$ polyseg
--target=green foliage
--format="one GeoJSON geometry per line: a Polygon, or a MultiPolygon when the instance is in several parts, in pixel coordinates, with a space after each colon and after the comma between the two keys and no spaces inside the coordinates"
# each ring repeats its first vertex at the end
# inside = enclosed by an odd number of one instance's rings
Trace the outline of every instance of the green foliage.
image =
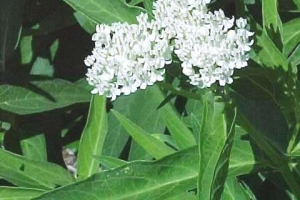
{"type": "Polygon", "coordinates": [[[248,68],[235,71],[233,84],[223,87],[216,85],[206,90],[187,86],[176,57],[172,65],[166,67],[166,80],[127,96],[120,96],[114,102],[102,96],[90,94],[91,88],[85,79],[86,68],[83,60],[93,48],[91,37],[98,23],[110,24],[116,22],[136,23],[136,16],[143,11],[152,17],[153,0],[84,0],[48,0],[42,1],[0,0],[0,184],[0,199],[43,200],[49,199],[96,200],[138,199],[177,200],[188,199],[215,200],[250,199],[265,200],[300,199],[300,86],[298,69],[300,65],[300,0],[218,0],[210,2],[209,9],[223,9],[225,14],[248,18],[254,41],[248,68]]]}
{"type": "Polygon", "coordinates": [[[112,111],[117,118],[120,122],[121,124],[136,142],[140,145],[152,156],[157,159],[158,159],[171,154],[175,152],[176,151],[169,147],[161,141],[143,130],[143,129],[135,124],[119,113],[115,111],[112,111]]]}
{"type": "Polygon", "coordinates": [[[0,199],[3,200],[12,199],[25,200],[29,200],[40,195],[45,192],[43,190],[31,189],[24,188],[8,187],[0,187],[0,199]]]}
{"type": "Polygon", "coordinates": [[[90,95],[88,92],[77,87],[73,84],[67,81],[59,79],[55,79],[51,80],[46,80],[18,83],[11,85],[8,84],[0,85],[1,100],[0,101],[0,108],[7,111],[14,113],[23,115],[28,114],[37,113],[64,107],[75,103],[88,102],[90,99],[90,95]]]}
{"type": "Polygon", "coordinates": [[[90,105],[89,115],[88,116],[86,125],[83,131],[78,149],[79,153],[78,154],[78,175],[80,179],[86,178],[98,172],[99,168],[99,161],[95,160],[93,156],[100,156],[102,153],[104,141],[107,133],[107,126],[106,103],[106,97],[93,96],[90,105]]]}
{"type": "Polygon", "coordinates": [[[59,166],[50,163],[35,161],[26,158],[22,156],[16,155],[2,149],[0,149],[0,156],[1,160],[5,160],[7,162],[1,162],[0,167],[0,176],[14,184],[18,186],[30,188],[50,189],[54,189],[58,186],[61,186],[72,183],[74,179],[68,172],[68,171],[59,166]]]}
{"type": "Polygon", "coordinates": [[[220,199],[221,195],[223,191],[223,186],[226,179],[229,161],[230,153],[233,142],[235,131],[234,129],[235,125],[235,117],[236,113],[233,114],[234,116],[226,117],[226,113],[229,116],[226,112],[226,106],[224,102],[218,97],[212,97],[206,101],[202,101],[204,105],[202,117],[200,121],[200,130],[198,142],[199,154],[200,157],[198,185],[199,199],[220,199]],[[211,100],[212,104],[209,103],[211,100]]]}
{"type": "MultiPolygon", "coordinates": [[[[75,200],[84,198],[86,195],[93,199],[130,199],[134,198],[139,199],[165,199],[169,197],[175,196],[196,186],[196,181],[198,174],[198,159],[197,147],[192,147],[166,157],[157,161],[152,162],[148,161],[139,161],[130,163],[116,169],[102,172],[87,179],[63,188],[55,190],[36,199],[42,200],[51,199],[66,199],[71,198],[75,200]],[[89,195],[86,191],[90,191],[89,195]],[[116,188],[113,191],[112,188],[116,188]]],[[[236,175],[234,172],[230,174],[234,177],[236,175]]],[[[231,167],[229,165],[229,171],[231,171],[231,167]]],[[[235,154],[234,150],[231,154],[235,154]]]]}
{"type": "Polygon", "coordinates": [[[109,24],[115,22],[123,22],[134,23],[136,22],[136,18],[135,18],[139,13],[143,11],[143,9],[138,7],[129,6],[129,5],[120,0],[112,1],[112,2],[104,0],[96,0],[98,1],[90,0],[85,1],[75,0],[65,0],[66,4],[67,3],[71,6],[77,11],[85,15],[91,19],[95,22],[100,23],[105,23],[109,24]]]}
{"type": "Polygon", "coordinates": [[[283,51],[285,56],[289,56],[294,49],[299,45],[300,41],[300,33],[299,29],[295,28],[300,26],[300,19],[298,18],[296,18],[284,24],[283,27],[284,34],[283,37],[284,47],[283,51]]]}

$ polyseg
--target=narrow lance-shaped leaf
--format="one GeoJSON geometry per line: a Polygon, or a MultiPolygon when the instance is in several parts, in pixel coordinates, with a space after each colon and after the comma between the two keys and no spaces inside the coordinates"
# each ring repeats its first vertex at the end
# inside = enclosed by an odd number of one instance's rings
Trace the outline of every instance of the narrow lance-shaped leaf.
{"type": "MultiPolygon", "coordinates": [[[[158,105],[163,101],[164,97],[159,89],[156,85],[152,85],[154,86],[149,87],[145,90],[138,91],[134,94],[134,98],[130,102],[130,106],[129,115],[124,115],[133,122],[149,133],[163,133],[165,129],[165,124],[159,115],[159,111],[157,109],[158,105]]],[[[138,144],[134,141],[132,141],[130,149],[129,160],[140,160],[151,159],[151,156],[138,144]]]]}
{"type": "Polygon", "coordinates": [[[30,200],[35,197],[37,197],[44,193],[46,191],[35,189],[22,188],[14,187],[0,187],[0,200],[30,200]]]}
{"type": "Polygon", "coordinates": [[[224,186],[224,184],[226,180],[228,175],[228,171],[230,154],[232,149],[234,136],[235,134],[235,125],[236,113],[236,109],[230,111],[228,111],[225,113],[226,121],[227,137],[220,156],[215,169],[214,176],[211,189],[211,199],[219,200],[223,192],[224,186]]]}
{"type": "Polygon", "coordinates": [[[202,117],[201,122],[201,127],[199,136],[199,140],[198,147],[199,145],[200,165],[198,183],[198,193],[199,199],[208,200],[213,200],[220,199],[223,190],[223,186],[226,179],[229,161],[230,153],[233,141],[234,130],[235,114],[233,114],[228,120],[225,111],[225,104],[220,97],[216,97],[212,96],[211,104],[204,100],[204,105],[202,117]]]}
{"type": "Polygon", "coordinates": [[[290,62],[294,64],[293,65],[297,66],[298,65],[300,64],[300,44],[298,44],[298,45],[290,56],[289,59],[290,62]]]}
{"type": "Polygon", "coordinates": [[[29,35],[31,36],[23,36],[20,41],[20,46],[21,62],[23,64],[28,64],[32,61],[33,55],[33,47],[32,49],[33,36],[29,35]]]}
{"type": "MultiPolygon", "coordinates": [[[[129,200],[135,199],[136,200],[160,200],[174,197],[195,187],[198,175],[199,163],[198,147],[195,146],[176,153],[154,162],[148,161],[135,161],[113,170],[103,172],[95,175],[87,179],[65,187],[52,191],[37,198],[34,200],[54,200],[52,199],[67,200],[71,199],[74,200],[112,200],[116,199],[129,200]]],[[[242,156],[243,159],[250,159],[247,154],[242,156]]],[[[238,174],[230,173],[233,177],[238,174]]],[[[251,152],[251,148],[246,150],[247,152],[251,152]]],[[[231,171],[231,167],[229,167],[229,172],[231,171]]],[[[234,150],[231,154],[235,154],[234,150]]]]}
{"type": "Polygon", "coordinates": [[[63,0],[67,3],[77,11],[88,17],[98,23],[103,23],[110,24],[114,22],[121,22],[136,23],[136,16],[140,14],[142,12],[144,12],[144,9],[137,7],[131,6],[120,0],[109,1],[105,0],[84,0],[86,1],[78,0],[63,0]]]}
{"type": "Polygon", "coordinates": [[[94,158],[100,162],[102,166],[103,164],[106,168],[111,169],[112,169],[123,166],[124,165],[129,163],[127,162],[113,157],[105,156],[94,156],[94,158]]]}
{"type": "MultiPolygon", "coordinates": [[[[135,93],[128,96],[121,96],[116,99],[113,103],[113,109],[125,116],[144,130],[150,133],[159,133],[165,131],[165,126],[163,122],[159,117],[158,112],[156,109],[162,100],[163,96],[156,95],[155,90],[156,85],[149,87],[148,86],[147,90],[140,90],[135,93]]],[[[119,121],[112,112],[108,112],[108,133],[105,141],[103,154],[109,156],[118,157],[123,149],[130,135],[127,132],[122,126],[119,121]]],[[[129,160],[144,159],[150,157],[148,153],[140,146],[132,139],[129,156],[129,160]]]]}
{"type": "Polygon", "coordinates": [[[1,160],[6,162],[0,162],[0,176],[6,180],[18,186],[23,187],[33,188],[48,189],[52,189],[58,187],[56,186],[61,186],[72,183],[74,180],[73,176],[65,169],[57,165],[49,163],[43,162],[33,161],[26,158],[9,152],[2,149],[0,149],[0,160],[1,160]]]}
{"type": "Polygon", "coordinates": [[[175,152],[175,150],[174,150],[168,146],[166,144],[145,131],[141,128],[125,117],[123,116],[119,113],[115,111],[112,111],[114,114],[118,119],[122,125],[126,130],[138,144],[142,147],[152,156],[157,159],[164,157],[175,152]]]}
{"type": "Polygon", "coordinates": [[[296,18],[288,22],[283,25],[283,40],[284,46],[283,51],[285,56],[289,56],[293,51],[300,43],[300,28],[299,30],[300,24],[300,18],[296,18]]]}
{"type": "Polygon", "coordinates": [[[99,166],[100,162],[95,159],[94,156],[98,156],[102,155],[102,153],[104,142],[107,132],[107,124],[106,101],[106,97],[97,95],[94,95],[91,100],[89,112],[86,125],[83,131],[79,146],[78,153],[78,158],[77,162],[78,170],[78,175],[80,179],[86,178],[94,174],[99,171],[99,166]]]}
{"type": "Polygon", "coordinates": [[[244,186],[240,183],[238,181],[236,178],[228,178],[226,181],[224,188],[224,192],[222,196],[221,200],[247,200],[251,199],[254,200],[256,199],[252,192],[251,193],[250,189],[243,187],[244,186]]]}
{"type": "Polygon", "coordinates": [[[159,109],[159,115],[162,117],[166,124],[168,129],[169,129],[170,133],[174,140],[177,144],[180,149],[182,149],[190,147],[196,144],[195,138],[194,137],[192,133],[182,120],[179,118],[178,114],[175,110],[170,103],[167,104],[159,109]]]}

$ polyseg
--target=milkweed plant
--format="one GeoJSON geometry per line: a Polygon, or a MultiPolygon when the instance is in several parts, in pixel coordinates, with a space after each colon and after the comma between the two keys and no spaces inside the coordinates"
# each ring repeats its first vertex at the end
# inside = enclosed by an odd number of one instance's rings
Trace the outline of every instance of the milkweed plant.
{"type": "Polygon", "coordinates": [[[84,0],[2,0],[0,4],[0,158],[0,199],[41,200],[154,200],[267,200],[300,199],[300,89],[298,69],[300,65],[300,0],[84,0]]]}

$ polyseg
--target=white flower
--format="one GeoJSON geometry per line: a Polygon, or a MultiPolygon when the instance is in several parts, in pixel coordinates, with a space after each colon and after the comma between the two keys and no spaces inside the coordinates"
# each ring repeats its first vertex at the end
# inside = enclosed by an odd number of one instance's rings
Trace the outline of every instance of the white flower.
{"type": "Polygon", "coordinates": [[[137,24],[119,23],[114,23],[110,26],[101,24],[97,26],[96,33],[91,37],[95,43],[95,47],[92,52],[92,55],[87,56],[84,62],[89,68],[87,74],[88,83],[94,87],[93,94],[104,95],[113,99],[122,94],[127,95],[140,89],[144,89],[149,85],[153,85],[155,82],[164,80],[165,65],[172,63],[172,53],[174,52],[182,63],[182,71],[189,79],[190,84],[194,85],[201,88],[208,87],[217,82],[222,86],[233,82],[232,76],[235,69],[239,69],[245,67],[249,58],[248,53],[253,42],[250,38],[253,34],[246,29],[247,25],[247,21],[241,18],[236,20],[233,18],[227,18],[222,10],[212,12],[208,11],[207,5],[211,0],[158,0],[154,2],[153,8],[154,20],[149,21],[147,14],[141,13],[137,18],[137,24]]]}
{"type": "Polygon", "coordinates": [[[241,18],[236,21],[236,28],[234,28],[234,18],[229,18],[225,16],[224,12],[220,10],[213,12],[208,12],[206,4],[210,3],[210,0],[157,0],[154,4],[154,17],[165,31],[170,39],[174,38],[175,46],[174,52],[182,62],[182,73],[189,77],[191,84],[200,87],[210,87],[213,83],[218,82],[222,86],[233,82],[232,77],[235,68],[239,69],[246,66],[249,58],[248,52],[254,41],[249,39],[253,34],[246,29],[247,21],[241,18]]]}
{"type": "Polygon", "coordinates": [[[147,85],[153,85],[155,82],[163,80],[163,76],[165,72],[164,66],[171,62],[172,47],[170,47],[166,34],[160,33],[158,24],[154,21],[148,21],[148,16],[142,13],[137,18],[138,24],[134,24],[130,25],[126,23],[114,23],[110,26],[101,24],[97,26],[96,33],[92,36],[92,40],[95,41],[95,47],[90,56],[85,59],[85,64],[90,67],[86,75],[89,84],[95,87],[92,93],[94,94],[105,95],[113,100],[118,96],[122,94],[127,95],[134,92],[138,89],[145,89],[147,85]]]}

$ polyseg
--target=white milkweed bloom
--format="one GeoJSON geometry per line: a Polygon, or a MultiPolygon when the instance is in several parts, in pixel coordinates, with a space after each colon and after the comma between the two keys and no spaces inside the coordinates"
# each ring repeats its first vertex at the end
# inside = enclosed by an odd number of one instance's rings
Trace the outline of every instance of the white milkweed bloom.
{"type": "Polygon", "coordinates": [[[172,60],[171,54],[174,52],[182,63],[182,71],[189,79],[190,84],[194,85],[201,88],[208,87],[217,82],[222,86],[233,82],[232,76],[235,69],[239,69],[245,67],[249,58],[248,53],[253,42],[250,37],[254,34],[246,29],[247,21],[241,18],[236,20],[225,16],[224,12],[221,10],[210,12],[206,6],[211,0],[158,0],[154,2],[153,9],[154,20],[149,21],[147,14],[141,13],[137,18],[137,24],[119,23],[114,23],[111,25],[98,25],[92,39],[95,43],[95,47],[90,55],[85,59],[85,63],[89,68],[87,74],[88,83],[94,87],[93,94],[104,95],[113,99],[122,94],[127,95],[134,92],[139,89],[144,89],[158,81],[162,81],[165,72],[164,68],[166,64],[170,64],[172,60]]]}
{"type": "Polygon", "coordinates": [[[211,0],[157,0],[154,4],[154,16],[156,20],[168,35],[169,39],[174,39],[175,45],[175,53],[182,62],[182,71],[189,79],[191,84],[200,87],[210,87],[213,83],[217,82],[221,85],[229,84],[233,82],[232,77],[235,68],[239,69],[246,66],[249,58],[248,53],[253,42],[249,38],[254,34],[245,29],[247,24],[246,20],[241,18],[236,21],[236,26],[234,29],[234,18],[229,18],[225,16],[224,12],[220,10],[213,12],[209,12],[206,6],[211,0]]]}
{"type": "Polygon", "coordinates": [[[95,41],[95,47],[92,52],[85,60],[85,64],[90,67],[86,75],[88,83],[94,87],[93,94],[105,95],[113,100],[118,96],[122,94],[127,95],[134,92],[138,89],[145,89],[147,85],[152,85],[157,81],[161,81],[165,78],[163,76],[165,72],[164,65],[171,63],[171,56],[172,50],[168,40],[165,34],[159,32],[159,27],[155,21],[148,21],[148,16],[142,12],[137,18],[138,24],[114,23],[111,26],[102,24],[98,25],[96,29],[96,33],[92,36],[92,40],[95,41]]]}

